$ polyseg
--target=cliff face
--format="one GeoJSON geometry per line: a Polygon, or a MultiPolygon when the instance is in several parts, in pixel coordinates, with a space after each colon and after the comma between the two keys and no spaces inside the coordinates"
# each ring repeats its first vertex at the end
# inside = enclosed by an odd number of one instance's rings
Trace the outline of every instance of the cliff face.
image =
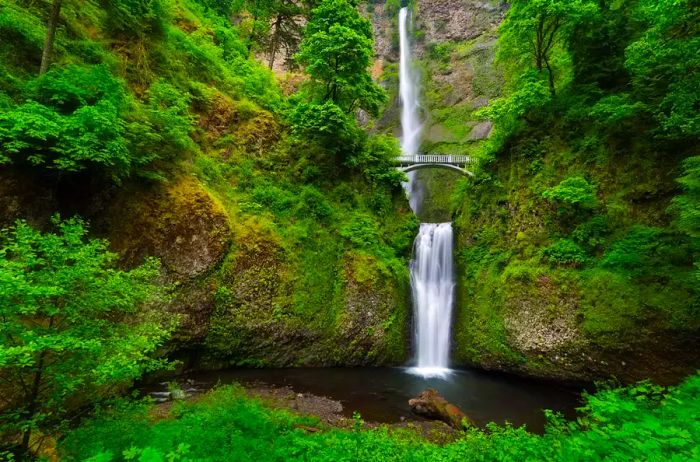
{"type": "Polygon", "coordinates": [[[457,230],[458,306],[455,330],[455,356],[459,362],[492,369],[515,371],[536,376],[586,380],[614,377],[627,383],[648,378],[671,384],[694,372],[699,364],[697,302],[693,264],[689,247],[666,227],[670,218],[667,212],[674,187],[672,160],[650,163],[648,156],[618,151],[615,159],[596,165],[584,160],[586,174],[596,186],[597,206],[586,215],[570,223],[541,193],[584,167],[562,147],[563,140],[555,135],[542,139],[532,132],[523,142],[538,153],[523,156],[521,143],[515,143],[510,153],[485,169],[489,178],[470,185],[460,200],[455,222],[457,230]],[[583,257],[579,263],[560,263],[554,250],[567,234],[583,257]]]}
{"type": "MultiPolygon", "coordinates": [[[[392,270],[369,253],[349,247],[343,237],[325,223],[311,223],[315,236],[291,246],[285,234],[291,231],[288,224],[272,222],[255,214],[235,212],[229,207],[238,206],[220,201],[216,189],[210,191],[195,175],[182,173],[171,181],[144,186],[128,184],[113,194],[67,203],[59,199],[67,193],[61,188],[42,185],[31,177],[5,170],[0,214],[4,225],[11,225],[14,219],[23,218],[40,227],[46,226],[50,215],[60,209],[65,217],[77,214],[89,220],[94,234],[107,237],[125,267],[136,265],[149,255],[161,260],[163,282],[173,288],[172,301],[162,309],[180,318],[180,326],[168,349],[191,367],[255,366],[259,367],[363,365],[398,365],[407,360],[408,314],[410,307],[407,260],[400,260],[392,270]]],[[[414,230],[413,221],[399,193],[395,205],[405,219],[405,245],[409,246],[414,230]]],[[[397,223],[388,210],[384,218],[397,223]]]]}

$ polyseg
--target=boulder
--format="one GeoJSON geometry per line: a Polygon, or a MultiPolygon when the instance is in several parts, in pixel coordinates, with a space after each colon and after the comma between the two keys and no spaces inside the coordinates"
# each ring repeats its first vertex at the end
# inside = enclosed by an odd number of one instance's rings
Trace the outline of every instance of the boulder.
{"type": "Polygon", "coordinates": [[[469,139],[473,141],[488,139],[491,135],[493,128],[493,123],[489,121],[481,122],[474,126],[470,134],[469,139]]]}
{"type": "Polygon", "coordinates": [[[462,428],[465,422],[469,424],[467,416],[456,406],[450,403],[434,389],[427,389],[419,394],[416,398],[409,400],[409,405],[414,414],[433,420],[440,420],[457,429],[462,428]]]}

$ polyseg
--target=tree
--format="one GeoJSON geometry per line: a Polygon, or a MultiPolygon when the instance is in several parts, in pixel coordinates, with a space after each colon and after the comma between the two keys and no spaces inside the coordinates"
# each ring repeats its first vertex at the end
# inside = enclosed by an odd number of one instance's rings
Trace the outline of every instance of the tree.
{"type": "Polygon", "coordinates": [[[51,56],[55,37],[55,33],[60,14],[62,0],[54,0],[52,6],[51,12],[48,23],[46,36],[42,54],[42,57],[40,67],[40,74],[43,74],[47,71],[50,64],[51,56]]]}
{"type": "Polygon", "coordinates": [[[641,20],[650,26],[635,42],[627,47],[625,64],[632,76],[635,97],[646,104],[655,117],[660,126],[660,132],[666,137],[693,143],[700,139],[700,90],[700,56],[698,52],[700,45],[700,6],[696,0],[641,0],[636,12],[641,20]]]}
{"type": "Polygon", "coordinates": [[[515,0],[512,5],[502,26],[502,36],[501,40],[502,56],[507,57],[516,57],[529,56],[538,72],[547,71],[550,92],[555,95],[555,78],[553,66],[553,54],[557,46],[571,31],[573,26],[583,18],[597,13],[597,5],[590,0],[515,0]]]}
{"type": "Polygon", "coordinates": [[[76,218],[61,223],[56,216],[53,221],[59,232],[43,234],[20,220],[13,228],[0,232],[0,384],[0,435],[18,435],[21,452],[29,451],[32,432],[62,423],[69,410],[92,401],[130,383],[145,371],[153,369],[164,364],[150,356],[169,333],[169,327],[162,323],[151,308],[162,296],[154,281],[159,274],[157,263],[152,260],[127,272],[116,268],[117,255],[107,251],[107,242],[86,238],[86,226],[76,218]]]}
{"type": "Polygon", "coordinates": [[[312,12],[311,19],[305,29],[304,36],[297,58],[311,77],[313,84],[311,88],[312,98],[317,102],[324,103],[329,100],[347,113],[351,113],[360,108],[376,114],[385,97],[384,93],[372,80],[368,70],[373,56],[373,36],[371,23],[359,13],[354,3],[347,0],[324,0],[312,12]]]}
{"type": "Polygon", "coordinates": [[[278,0],[275,6],[269,41],[268,58],[268,65],[272,70],[277,54],[282,46],[289,57],[300,43],[302,28],[298,19],[304,10],[295,0],[278,0]]]}

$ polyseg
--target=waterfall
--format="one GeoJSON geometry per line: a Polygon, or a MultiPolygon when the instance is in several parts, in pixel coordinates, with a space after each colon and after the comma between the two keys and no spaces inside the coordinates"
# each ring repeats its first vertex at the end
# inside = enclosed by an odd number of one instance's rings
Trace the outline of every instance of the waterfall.
{"type": "MultiPolygon", "coordinates": [[[[400,48],[400,70],[399,74],[402,134],[401,141],[402,153],[409,155],[418,155],[422,130],[422,125],[419,115],[419,79],[413,64],[411,41],[412,23],[412,14],[407,7],[402,7],[399,14],[400,48]]],[[[417,212],[421,199],[420,187],[417,183],[415,171],[408,173],[409,181],[405,186],[409,196],[409,201],[412,209],[417,212]]]]}
{"type": "MultiPolygon", "coordinates": [[[[443,377],[448,373],[451,323],[454,286],[453,255],[453,235],[451,223],[431,224],[423,223],[414,244],[414,259],[411,263],[411,281],[416,331],[415,338],[417,364],[409,372],[428,377],[443,377]]],[[[399,12],[400,46],[400,92],[402,133],[401,146],[404,154],[415,155],[419,152],[422,130],[422,124],[419,114],[419,79],[414,67],[411,47],[412,15],[408,8],[404,7],[399,12]]],[[[414,171],[409,175],[409,182],[405,185],[412,209],[417,212],[421,202],[421,191],[414,171]]]]}
{"type": "Polygon", "coordinates": [[[419,234],[414,243],[414,258],[411,264],[411,280],[414,308],[414,316],[416,328],[415,339],[417,351],[417,365],[410,371],[425,376],[443,376],[448,373],[451,323],[454,288],[453,249],[453,232],[451,223],[430,224],[426,223],[420,225],[419,234]]]}

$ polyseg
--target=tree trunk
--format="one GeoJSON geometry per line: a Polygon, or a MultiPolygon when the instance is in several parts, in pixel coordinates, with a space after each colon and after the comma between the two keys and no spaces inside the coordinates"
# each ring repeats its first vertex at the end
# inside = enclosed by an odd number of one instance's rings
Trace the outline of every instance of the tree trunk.
{"type": "Polygon", "coordinates": [[[278,49],[280,29],[282,21],[282,15],[278,14],[274,24],[273,29],[271,40],[271,44],[269,52],[270,54],[268,64],[270,69],[273,69],[276,54],[278,49]]]}
{"type": "Polygon", "coordinates": [[[535,55],[535,64],[538,71],[542,71],[543,66],[544,46],[544,25],[545,21],[544,17],[540,17],[538,22],[538,26],[536,32],[535,55]]]}
{"type": "Polygon", "coordinates": [[[62,0],[53,0],[51,13],[47,27],[47,32],[41,60],[40,71],[40,75],[45,73],[47,71],[50,64],[51,57],[55,36],[56,29],[60,16],[61,4],[62,0]]]}
{"type": "Polygon", "coordinates": [[[258,15],[256,11],[253,15],[253,19],[250,33],[248,39],[247,48],[248,56],[249,58],[252,51],[253,43],[253,41],[255,36],[256,26],[258,19],[258,15]]]}
{"type": "Polygon", "coordinates": [[[552,96],[556,96],[555,88],[555,84],[553,71],[551,67],[547,58],[544,59],[546,60],[544,60],[548,74],[550,91],[552,96]]]}
{"type": "MultiPolygon", "coordinates": [[[[37,362],[37,369],[33,381],[28,401],[27,414],[27,419],[30,420],[34,417],[37,411],[39,395],[39,391],[41,386],[45,355],[45,351],[42,351],[37,362]]],[[[31,435],[32,430],[29,428],[24,431],[20,448],[24,454],[28,454],[31,435]]]]}

